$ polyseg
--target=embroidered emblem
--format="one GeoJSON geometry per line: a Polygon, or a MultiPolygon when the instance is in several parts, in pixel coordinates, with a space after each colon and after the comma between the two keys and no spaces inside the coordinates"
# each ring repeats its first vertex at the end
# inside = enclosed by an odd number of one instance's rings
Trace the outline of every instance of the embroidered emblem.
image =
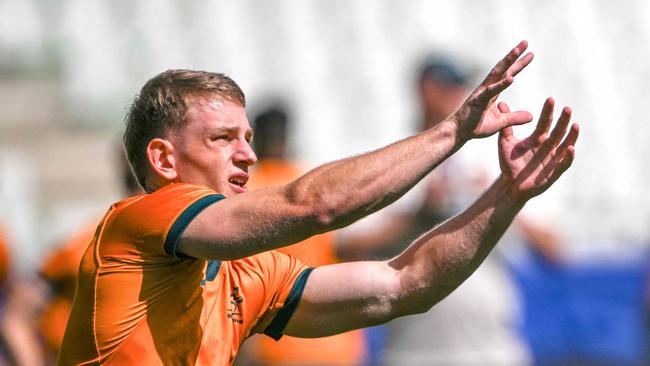
{"type": "Polygon", "coordinates": [[[233,287],[233,291],[230,295],[230,306],[226,312],[227,318],[232,320],[234,323],[243,324],[242,313],[241,313],[239,304],[240,304],[244,301],[243,297],[239,295],[239,287],[233,287]]]}

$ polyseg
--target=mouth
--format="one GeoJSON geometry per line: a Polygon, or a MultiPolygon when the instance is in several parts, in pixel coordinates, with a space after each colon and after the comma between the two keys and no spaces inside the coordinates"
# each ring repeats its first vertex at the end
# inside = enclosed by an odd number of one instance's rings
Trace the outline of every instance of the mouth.
{"type": "Polygon", "coordinates": [[[237,193],[242,193],[247,191],[246,182],[247,184],[248,178],[246,175],[234,175],[229,178],[228,181],[237,193]]]}

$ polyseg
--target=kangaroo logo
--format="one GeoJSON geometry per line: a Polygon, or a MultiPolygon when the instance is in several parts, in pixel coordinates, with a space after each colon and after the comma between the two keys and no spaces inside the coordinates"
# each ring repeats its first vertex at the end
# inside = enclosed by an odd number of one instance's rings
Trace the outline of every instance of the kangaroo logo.
{"type": "Polygon", "coordinates": [[[239,287],[233,287],[233,291],[230,295],[230,306],[226,312],[227,318],[232,320],[234,323],[243,324],[242,314],[240,310],[240,305],[244,300],[242,296],[239,296],[239,287]]]}

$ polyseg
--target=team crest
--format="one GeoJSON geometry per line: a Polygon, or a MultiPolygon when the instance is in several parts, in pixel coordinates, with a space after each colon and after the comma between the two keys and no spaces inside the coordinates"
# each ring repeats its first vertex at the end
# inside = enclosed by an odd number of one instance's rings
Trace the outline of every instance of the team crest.
{"type": "Polygon", "coordinates": [[[232,320],[235,323],[242,324],[243,322],[242,314],[240,308],[240,304],[244,301],[243,297],[239,295],[239,287],[233,287],[233,291],[230,295],[230,305],[226,312],[227,318],[232,320]]]}

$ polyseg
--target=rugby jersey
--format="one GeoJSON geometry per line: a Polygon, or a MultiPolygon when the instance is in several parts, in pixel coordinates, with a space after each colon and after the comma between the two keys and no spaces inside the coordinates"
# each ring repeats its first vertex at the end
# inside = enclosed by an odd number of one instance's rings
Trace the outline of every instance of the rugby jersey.
{"type": "Polygon", "coordinates": [[[275,251],[271,251],[234,261],[209,261],[191,258],[176,252],[176,245],[185,228],[202,210],[224,198],[207,187],[175,183],[148,194],[131,197],[112,205],[99,225],[92,240],[81,261],[74,302],[58,360],[58,365],[227,365],[232,363],[242,342],[253,333],[258,332],[279,339],[285,326],[296,307],[311,269],[292,257],[275,251]]]}

